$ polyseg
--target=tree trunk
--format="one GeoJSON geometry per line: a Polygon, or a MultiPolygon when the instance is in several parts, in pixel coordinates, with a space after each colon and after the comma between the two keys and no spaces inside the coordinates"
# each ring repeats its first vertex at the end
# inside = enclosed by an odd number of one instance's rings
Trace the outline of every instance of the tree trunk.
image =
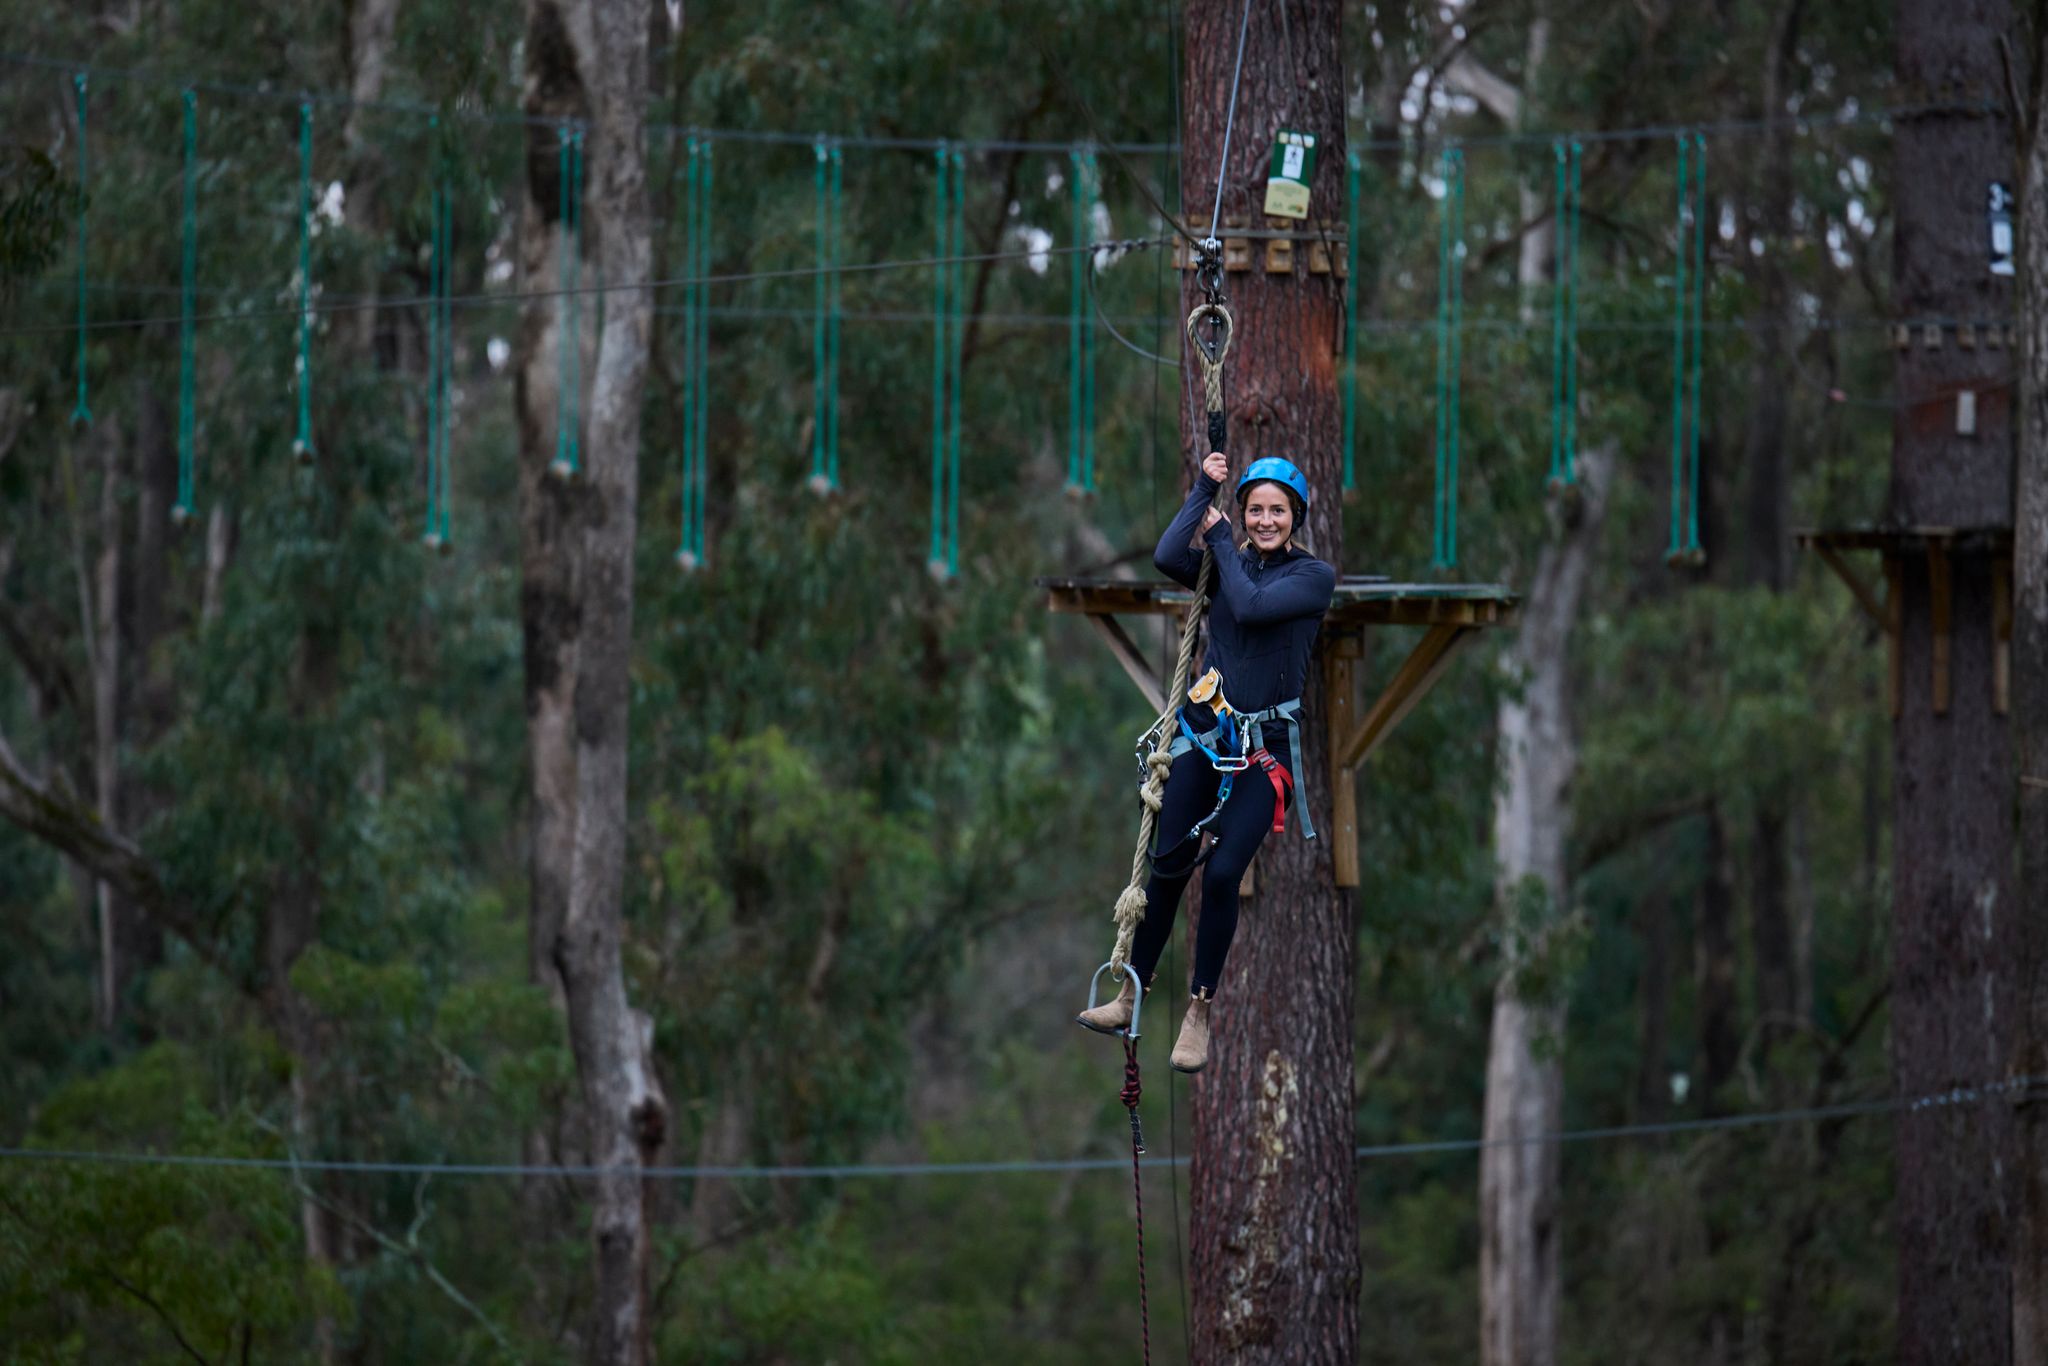
{"type": "Polygon", "coordinates": [[[1571,640],[1603,524],[1613,451],[1603,447],[1580,453],[1578,484],[1552,495],[1557,530],[1540,555],[1507,665],[1521,687],[1500,703],[1497,723],[1503,772],[1494,808],[1498,911],[1507,955],[1495,992],[1486,1082],[1483,1152],[1480,1161],[1480,1260],[1481,1360],[1484,1366],[1554,1366],[1561,1302],[1559,1204],[1560,1150],[1553,1144],[1516,1141],[1558,1130],[1562,1122],[1564,1005],[1560,991],[1525,996],[1522,973],[1545,952],[1568,904],[1567,851],[1570,791],[1578,760],[1570,703],[1571,640]]]}
{"type": "MultiPolygon", "coordinates": [[[[1269,840],[1259,860],[1258,900],[1234,946],[1214,1011],[1214,1043],[1209,1067],[1194,1083],[1195,1140],[1191,1171],[1192,1353],[1196,1362],[1352,1362],[1357,1355],[1359,1263],[1353,1121],[1354,926],[1348,897],[1338,894],[1326,841],[1305,842],[1293,830],[1269,840]]],[[[1341,565],[1341,463],[1337,363],[1341,350],[1342,299],[1335,276],[1251,271],[1225,277],[1236,328],[1225,387],[1235,465],[1262,451],[1284,452],[1302,468],[1316,494],[1307,522],[1317,554],[1341,565]]],[[[1311,217],[1340,217],[1346,152],[1338,4],[1333,0],[1281,0],[1286,14],[1258,7],[1250,24],[1223,196],[1224,216],[1259,222],[1273,134],[1281,125],[1318,137],[1311,217]]],[[[1200,233],[1209,226],[1242,8],[1225,0],[1198,0],[1187,9],[1183,215],[1200,233]]],[[[1310,669],[1297,770],[1320,826],[1327,829],[1325,691],[1320,670],[1310,669]]],[[[1197,366],[1183,370],[1184,455],[1190,468],[1206,448],[1197,366]]],[[[1183,309],[1202,298],[1191,274],[1183,278],[1183,309]]]]}
{"type": "MultiPolygon", "coordinates": [[[[1937,579],[1925,554],[1900,555],[1902,689],[1894,730],[1895,784],[1892,1035],[1896,1089],[1909,1097],[2004,1077],[2016,1031],[2013,971],[2020,937],[2011,883],[2011,757],[2006,723],[1993,704],[1993,564],[1990,554],[1951,555],[1950,696],[1942,712],[1933,693],[1937,579]]],[[[1896,1225],[1899,1242],[1899,1359],[1903,1366],[1960,1361],[1996,1366],[2011,1360],[2011,1109],[1988,1103],[1909,1109],[1896,1117],[1896,1225]]],[[[2007,116],[1948,102],[1903,114],[1894,123],[1895,311],[1902,318],[2005,319],[2014,305],[2010,284],[1988,270],[1985,208],[1990,184],[2013,181],[2013,139],[2007,116]]],[[[1894,427],[1891,517],[1897,524],[1987,529],[2011,524],[2012,414],[2001,352],[1915,345],[1896,355],[1894,389],[1902,396],[1978,392],[1976,434],[1959,435],[1947,402],[1900,407],[1894,427]]],[[[1907,91],[2004,88],[1999,45],[2012,29],[2006,0],[1898,0],[1895,28],[1897,84],[1907,91]]]]}
{"type": "MultiPolygon", "coordinates": [[[[2020,429],[2016,472],[2011,720],[2015,736],[2019,778],[2017,798],[2019,854],[2017,906],[2036,909],[2020,923],[2018,984],[2021,1042],[2012,1070],[2032,1078],[2048,1077],[2048,934],[2040,910],[2048,904],[2048,125],[2043,79],[2048,77],[2048,23],[2041,23],[2038,6],[2019,210],[2020,429]]],[[[2013,1358],[2021,1366],[2048,1366],[2048,1085],[2035,1080],[2016,1111],[2017,1211],[2013,1260],[2013,1358]]]]}
{"type": "Polygon", "coordinates": [[[1708,807],[1704,878],[1699,892],[1696,922],[1696,986],[1699,1062],[1692,1090],[1703,1115],[1722,1114],[1721,1091],[1734,1074],[1740,1048],[1735,912],[1726,823],[1718,802],[1708,807]]]}
{"type": "MultiPolygon", "coordinates": [[[[566,488],[542,489],[529,438],[522,473],[525,549],[550,531],[557,539],[540,550],[567,563],[528,566],[527,575],[561,591],[552,601],[527,595],[529,692],[561,701],[544,719],[564,732],[549,739],[569,748],[536,755],[536,790],[557,804],[566,797],[568,827],[537,828],[534,858],[550,885],[535,894],[561,897],[546,951],[560,979],[580,1081],[589,1160],[606,1170],[593,1187],[595,1302],[585,1358],[593,1363],[641,1363],[649,1359],[648,1274],[650,1240],[640,1168],[657,1154],[666,1132],[666,1105],[652,1071],[650,1021],[627,1001],[622,967],[629,705],[638,453],[652,307],[647,293],[627,290],[605,299],[588,390],[581,468],[566,488]],[[559,633],[564,617],[534,621],[534,613],[564,610],[574,634],[559,633]],[[535,659],[535,638],[554,648],[535,659]]],[[[533,0],[528,12],[529,108],[581,94],[588,107],[582,194],[585,238],[594,244],[594,278],[617,282],[649,279],[651,261],[644,151],[649,25],[645,7],[619,0],[568,10],[549,0],[533,0]]],[[[529,222],[550,231],[538,189],[555,183],[536,172],[553,148],[533,147],[529,156],[529,222]]],[[[551,327],[529,315],[525,336],[545,336],[551,327]]],[[[522,436],[528,434],[531,392],[523,395],[522,436]]]]}

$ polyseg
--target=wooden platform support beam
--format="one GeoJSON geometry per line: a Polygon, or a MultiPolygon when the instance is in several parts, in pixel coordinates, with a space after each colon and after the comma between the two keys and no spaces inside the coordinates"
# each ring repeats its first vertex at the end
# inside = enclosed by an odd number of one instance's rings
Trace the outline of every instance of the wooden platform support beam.
{"type": "Polygon", "coordinates": [[[1362,765],[1435,685],[1459,652],[1478,635],[1474,628],[1449,624],[1430,627],[1356,727],[1344,736],[1331,735],[1332,749],[1344,766],[1354,769],[1362,765]]]}

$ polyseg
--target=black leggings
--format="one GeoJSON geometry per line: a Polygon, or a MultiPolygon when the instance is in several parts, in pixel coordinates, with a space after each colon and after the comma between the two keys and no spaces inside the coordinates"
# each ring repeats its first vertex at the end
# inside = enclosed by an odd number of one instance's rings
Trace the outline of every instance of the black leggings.
{"type": "MultiPolygon", "coordinates": [[[[1202,905],[1197,932],[1190,992],[1215,992],[1238,923],[1240,880],[1272,826],[1276,794],[1266,771],[1254,766],[1235,775],[1231,796],[1206,830],[1214,836],[1213,853],[1202,866],[1202,905]]],[[[1222,776],[1199,750],[1192,750],[1178,757],[1170,770],[1157,825],[1157,849],[1147,890],[1147,911],[1134,936],[1130,964],[1148,985],[1163,953],[1202,842],[1187,836],[1192,827],[1214,810],[1222,776]]],[[[1275,759],[1292,769],[1285,743],[1267,746],[1275,759]]]]}

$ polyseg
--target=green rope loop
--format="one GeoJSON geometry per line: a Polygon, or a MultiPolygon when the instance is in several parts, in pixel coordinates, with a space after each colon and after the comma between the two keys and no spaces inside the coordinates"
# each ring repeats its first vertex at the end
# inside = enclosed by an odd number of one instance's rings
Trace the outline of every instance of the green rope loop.
{"type": "Polygon", "coordinates": [[[437,544],[440,526],[438,505],[440,497],[440,426],[439,413],[441,370],[440,300],[443,287],[444,254],[442,202],[442,188],[437,178],[430,188],[430,275],[427,315],[428,370],[426,383],[427,455],[425,525],[422,540],[431,549],[437,544]]]}
{"type": "Polygon", "coordinates": [[[964,157],[956,146],[952,151],[951,291],[951,407],[948,437],[948,489],[946,571],[949,578],[958,574],[961,465],[960,454],[961,421],[964,404],[964,263],[964,157]]]}
{"type": "Polygon", "coordinates": [[[713,244],[710,206],[714,188],[714,142],[706,137],[701,144],[702,162],[696,224],[693,235],[698,243],[695,275],[699,283],[696,316],[696,346],[695,477],[693,547],[699,565],[708,560],[707,514],[708,488],[709,334],[709,294],[713,244]]]}
{"type": "Polygon", "coordinates": [[[1563,406],[1564,426],[1563,447],[1565,483],[1576,482],[1578,403],[1580,263],[1581,228],[1583,219],[1581,190],[1582,144],[1574,139],[1570,145],[1570,210],[1567,302],[1565,326],[1566,355],[1564,369],[1565,392],[1563,406]]]}
{"type": "Polygon", "coordinates": [[[697,560],[694,540],[695,444],[694,434],[697,292],[696,225],[699,167],[698,140],[693,136],[687,139],[684,177],[682,270],[683,278],[680,329],[683,350],[681,418],[682,452],[679,500],[679,530],[676,563],[685,570],[696,568],[697,560]]]}
{"type": "Polygon", "coordinates": [[[820,136],[814,144],[814,171],[815,267],[813,275],[813,416],[811,438],[812,462],[810,476],[813,488],[820,492],[830,489],[826,475],[825,448],[826,413],[828,404],[826,372],[828,215],[827,184],[830,155],[824,138],[820,136]]]}
{"type": "Polygon", "coordinates": [[[84,72],[73,75],[78,131],[78,183],[76,201],[77,232],[76,237],[76,365],[77,397],[70,421],[80,428],[90,424],[92,417],[90,409],[87,346],[87,265],[89,160],[87,136],[88,110],[88,78],[84,72]]]}
{"type": "Polygon", "coordinates": [[[826,363],[827,402],[826,411],[826,477],[830,488],[835,491],[840,487],[839,433],[840,427],[840,338],[842,315],[842,282],[841,277],[843,217],[843,150],[836,142],[831,149],[829,240],[830,271],[826,363]]]}
{"type": "Polygon", "coordinates": [[[1441,165],[1445,188],[1445,205],[1441,217],[1439,274],[1438,373],[1436,388],[1436,427],[1437,433],[1434,568],[1450,568],[1456,564],[1457,510],[1456,495],[1459,461],[1464,239],[1463,234],[1464,158],[1461,148],[1449,147],[1442,154],[1441,165]]]}
{"type": "Polygon", "coordinates": [[[178,465],[178,494],[172,510],[173,521],[183,522],[193,514],[195,501],[195,399],[194,312],[196,285],[196,92],[189,87],[182,92],[183,137],[181,244],[180,350],[178,465]]]}
{"type": "Polygon", "coordinates": [[[1344,361],[1342,385],[1343,439],[1343,490],[1349,493],[1355,486],[1356,376],[1358,317],[1357,250],[1361,164],[1357,152],[1348,153],[1346,175],[1347,198],[1346,245],[1344,361]]]}
{"type": "Polygon", "coordinates": [[[1562,457],[1563,421],[1565,296],[1567,287],[1566,254],[1568,247],[1568,155],[1564,141],[1553,142],[1554,173],[1552,317],[1551,360],[1551,439],[1549,479],[1554,485],[1564,483],[1564,462],[1562,457]]]}
{"type": "Polygon", "coordinates": [[[1703,134],[1696,131],[1694,137],[1695,186],[1693,216],[1694,261],[1692,278],[1694,287],[1691,392],[1692,417],[1689,443],[1690,489],[1688,505],[1687,550],[1694,555],[1701,553],[1699,530],[1701,375],[1704,340],[1704,315],[1706,280],[1704,239],[1706,211],[1706,142],[1703,134]]]}
{"type": "Polygon", "coordinates": [[[312,379],[310,357],[312,314],[310,299],[310,243],[312,220],[312,198],[311,177],[313,106],[309,100],[300,104],[300,244],[299,281],[300,323],[298,336],[297,379],[298,401],[297,432],[293,445],[294,456],[302,463],[309,462],[315,457],[312,436],[310,395],[312,379]]]}
{"type": "Polygon", "coordinates": [[[1676,557],[1684,551],[1682,494],[1684,488],[1685,414],[1683,402],[1686,355],[1686,307],[1688,295],[1686,276],[1690,224],[1687,213],[1691,188],[1688,170],[1688,134],[1677,135],[1675,250],[1673,289],[1673,355],[1670,518],[1668,557],[1676,557]]]}
{"type": "Polygon", "coordinates": [[[948,178],[948,151],[943,142],[935,152],[934,212],[935,234],[933,279],[934,283],[932,377],[931,501],[928,563],[934,574],[943,574],[945,567],[945,508],[944,497],[947,364],[947,300],[949,272],[944,260],[947,254],[949,205],[948,178]]]}

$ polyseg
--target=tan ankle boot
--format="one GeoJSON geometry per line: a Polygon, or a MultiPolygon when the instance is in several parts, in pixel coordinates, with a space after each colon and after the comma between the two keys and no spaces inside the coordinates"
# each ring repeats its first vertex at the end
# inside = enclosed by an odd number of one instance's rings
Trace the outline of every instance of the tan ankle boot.
{"type": "Polygon", "coordinates": [[[1173,1069],[1186,1073],[1199,1073],[1207,1065],[1210,1040],[1210,1027],[1209,1016],[1213,997],[1206,995],[1192,996],[1178,1039],[1168,1058],[1173,1069]]]}
{"type": "Polygon", "coordinates": [[[1111,1002],[1077,1013],[1075,1022],[1095,1032],[1114,1034],[1128,1027],[1133,1016],[1134,989],[1131,981],[1126,977],[1118,994],[1111,1002]]]}

